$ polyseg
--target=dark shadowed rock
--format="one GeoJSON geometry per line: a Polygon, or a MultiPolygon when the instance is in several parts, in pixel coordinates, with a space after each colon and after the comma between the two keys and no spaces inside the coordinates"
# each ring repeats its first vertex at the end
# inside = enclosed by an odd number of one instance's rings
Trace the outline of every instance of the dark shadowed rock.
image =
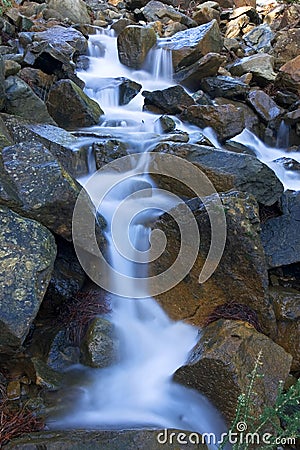
{"type": "Polygon", "coordinates": [[[280,381],[285,381],[289,373],[292,357],[283,348],[276,344],[268,337],[258,332],[252,327],[240,321],[220,320],[205,327],[198,343],[193,350],[186,365],[177,370],[174,377],[176,381],[198,390],[206,395],[224,415],[229,423],[235,418],[238,396],[248,391],[249,381],[248,375],[253,371],[259,354],[261,354],[260,360],[262,368],[259,364],[258,373],[265,375],[260,378],[255,378],[255,391],[258,395],[251,395],[250,405],[251,413],[256,417],[261,414],[265,406],[270,406],[275,404],[277,394],[280,381]]]}
{"type": "Polygon", "coordinates": [[[299,290],[283,288],[279,286],[271,288],[270,295],[277,321],[277,335],[274,341],[294,357],[293,358],[291,369],[293,371],[299,371],[300,367],[300,342],[299,338],[300,330],[300,294],[299,290]]]}
{"type": "Polygon", "coordinates": [[[264,120],[266,123],[272,120],[277,118],[283,114],[284,110],[278,106],[272,98],[262,90],[254,90],[249,93],[248,97],[248,101],[262,120],[264,120]]]}
{"type": "MultiPolygon", "coordinates": [[[[33,450],[38,450],[42,445],[44,450],[55,450],[59,449],[64,450],[99,450],[135,450],[138,448],[140,450],[161,450],[162,444],[158,442],[157,437],[159,433],[162,433],[162,442],[165,438],[165,430],[150,430],[145,429],[141,430],[109,431],[86,431],[78,430],[55,432],[46,432],[34,433],[27,437],[19,438],[14,440],[6,446],[7,449],[22,450],[28,450],[28,446],[33,450]]],[[[201,443],[202,439],[199,434],[199,444],[191,443],[180,444],[176,440],[176,450],[207,450],[207,446],[201,443]]],[[[166,443],[162,446],[167,450],[174,449],[174,444],[169,444],[170,434],[173,432],[179,433],[178,430],[169,429],[167,432],[166,443]]],[[[187,438],[190,432],[186,432],[187,438]]]]}
{"type": "MultiPolygon", "coordinates": [[[[222,205],[225,211],[227,235],[225,248],[220,262],[216,270],[206,282],[199,284],[199,277],[208,254],[211,236],[210,221],[206,210],[199,200],[192,200],[188,203],[197,221],[201,238],[198,255],[191,270],[186,278],[170,290],[157,296],[157,300],[173,320],[185,320],[197,326],[203,326],[216,307],[234,302],[248,306],[256,312],[260,324],[265,333],[269,333],[274,337],[276,328],[274,314],[268,296],[268,275],[263,248],[260,241],[259,230],[258,206],[253,197],[247,194],[232,192],[220,194],[222,205]]],[[[150,265],[150,274],[163,272],[169,268],[178,255],[181,243],[180,233],[169,216],[165,215],[154,223],[153,228],[162,230],[167,238],[167,248],[156,262],[150,265]]],[[[215,205],[216,199],[212,196],[206,199],[210,208],[215,205]]],[[[158,179],[157,183],[159,187],[167,188],[164,182],[158,179]]],[[[190,242],[192,253],[195,243],[190,242]]],[[[184,220],[185,214],[180,220],[184,220]]]]}
{"type": "Polygon", "coordinates": [[[5,80],[6,98],[6,112],[13,115],[20,116],[27,119],[29,118],[37,123],[46,123],[56,125],[52,117],[51,119],[45,104],[33,91],[27,84],[17,76],[10,76],[5,80]]]}
{"type": "Polygon", "coordinates": [[[116,361],[118,354],[118,343],[114,334],[114,326],[107,320],[99,317],[94,319],[90,325],[81,346],[81,362],[88,366],[102,368],[110,366],[116,361]]]}
{"type": "Polygon", "coordinates": [[[51,87],[48,97],[47,102],[48,111],[57,123],[60,126],[68,130],[80,127],[86,127],[94,125],[98,123],[99,119],[103,112],[97,102],[91,99],[74,83],[70,80],[60,80],[51,87]]]}
{"type": "MultiPolygon", "coordinates": [[[[153,152],[169,153],[183,158],[199,167],[209,178],[218,192],[224,192],[233,189],[252,194],[260,203],[267,205],[273,205],[280,197],[283,191],[283,186],[273,171],[267,166],[254,157],[246,154],[225,151],[214,148],[199,145],[166,143],[159,144],[154,148],[153,152]]],[[[179,195],[190,198],[194,196],[185,186],[181,186],[181,189],[176,188],[176,183],[172,180],[163,182],[165,187],[179,195]]]]}
{"type": "Polygon", "coordinates": [[[148,105],[153,105],[158,108],[162,112],[170,114],[176,114],[182,112],[183,109],[191,105],[195,105],[195,102],[191,96],[187,94],[184,88],[180,86],[174,86],[163,90],[151,91],[143,91],[142,94],[145,99],[145,105],[150,106],[148,105]]]}
{"type": "Polygon", "coordinates": [[[215,77],[211,77],[205,78],[201,80],[200,87],[203,91],[207,93],[212,97],[223,97],[233,99],[240,98],[244,98],[250,89],[249,85],[244,83],[239,79],[226,76],[217,76],[215,77]]]}
{"type": "Polygon", "coordinates": [[[2,147],[10,145],[13,143],[17,144],[26,141],[30,141],[32,144],[39,143],[43,144],[58,160],[65,170],[74,178],[87,172],[87,153],[85,148],[81,148],[77,143],[77,140],[74,136],[63,129],[55,126],[44,124],[34,124],[27,120],[14,116],[5,114],[1,114],[1,117],[6,127],[5,127],[9,141],[5,143],[2,147]]]}
{"type": "Polygon", "coordinates": [[[267,259],[267,261],[270,267],[278,267],[284,265],[288,265],[300,261],[300,238],[299,231],[300,209],[300,196],[299,192],[287,191],[282,195],[282,206],[283,216],[272,218],[262,225],[262,232],[261,236],[267,259]]]}
{"type": "Polygon", "coordinates": [[[0,268],[0,319],[1,325],[0,352],[11,352],[22,344],[38,311],[48,284],[53,267],[56,251],[55,241],[50,232],[40,224],[32,220],[22,217],[3,206],[0,206],[0,222],[1,226],[0,239],[0,268]]]}
{"type": "Polygon", "coordinates": [[[142,66],[150,49],[155,45],[156,41],[156,35],[154,29],[150,27],[145,27],[134,25],[130,25],[125,28],[119,35],[117,39],[118,50],[119,58],[122,64],[139,70],[142,66]]]}
{"type": "Polygon", "coordinates": [[[205,55],[208,53],[220,53],[223,46],[223,40],[216,20],[212,20],[211,22],[203,25],[183,31],[177,33],[170,38],[170,43],[168,47],[171,49],[174,69],[177,70],[184,66],[188,66],[196,62],[200,57],[205,55]]]}
{"type": "Polygon", "coordinates": [[[215,76],[217,73],[221,65],[226,59],[225,57],[216,53],[208,53],[193,64],[189,65],[187,68],[183,68],[174,73],[173,77],[176,82],[181,84],[186,87],[194,91],[200,89],[201,79],[205,77],[215,76]]]}
{"type": "Polygon", "coordinates": [[[72,216],[75,203],[78,195],[81,189],[80,185],[65,171],[57,160],[42,144],[21,143],[3,149],[0,165],[0,202],[7,205],[23,215],[35,219],[56,233],[68,240],[71,240],[72,227],[72,216]]]}
{"type": "Polygon", "coordinates": [[[5,78],[4,74],[5,68],[4,62],[2,57],[0,54],[0,111],[2,111],[5,105],[5,78]]]}
{"type": "Polygon", "coordinates": [[[212,127],[222,141],[234,136],[242,132],[245,126],[245,121],[243,111],[239,108],[231,104],[227,104],[225,105],[218,105],[214,106],[206,105],[189,106],[181,115],[182,120],[185,120],[201,128],[212,127]]]}

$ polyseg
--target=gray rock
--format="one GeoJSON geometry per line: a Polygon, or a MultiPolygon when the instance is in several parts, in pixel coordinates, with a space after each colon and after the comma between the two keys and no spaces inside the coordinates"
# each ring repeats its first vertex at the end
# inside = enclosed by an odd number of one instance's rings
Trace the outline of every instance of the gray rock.
{"type": "Polygon", "coordinates": [[[194,28],[178,32],[170,38],[170,43],[168,47],[171,49],[172,53],[173,65],[175,70],[179,69],[185,66],[189,66],[195,62],[202,56],[206,55],[208,53],[220,53],[223,46],[223,40],[216,20],[212,20],[211,22],[194,28]]]}
{"type": "Polygon", "coordinates": [[[96,166],[97,170],[101,168],[105,165],[114,160],[127,155],[128,153],[128,145],[118,140],[114,139],[105,139],[101,142],[95,142],[93,145],[93,149],[95,156],[96,166]]]}
{"type": "Polygon", "coordinates": [[[95,318],[90,325],[81,346],[81,362],[88,366],[101,368],[108,367],[116,361],[118,349],[118,343],[114,334],[114,326],[108,320],[101,318],[95,318]]]}
{"type": "Polygon", "coordinates": [[[282,206],[283,216],[272,218],[262,225],[261,239],[264,247],[269,267],[277,267],[292,264],[300,261],[300,238],[299,231],[300,209],[300,196],[299,192],[287,191],[282,195],[282,206]]]}
{"type": "Polygon", "coordinates": [[[175,380],[190,387],[195,388],[207,396],[219,409],[230,423],[235,417],[238,396],[246,392],[249,385],[249,379],[248,374],[253,371],[258,355],[262,352],[260,361],[262,365],[262,370],[258,369],[259,373],[265,376],[255,379],[255,391],[258,395],[252,395],[250,403],[250,414],[257,417],[263,410],[266,405],[275,405],[279,382],[287,379],[291,365],[292,357],[265,335],[257,332],[253,327],[247,327],[242,321],[226,320],[220,320],[205,327],[198,343],[193,350],[186,365],[175,372],[175,380]]]}
{"type": "Polygon", "coordinates": [[[184,88],[180,86],[174,86],[163,90],[151,91],[143,91],[142,94],[145,99],[145,104],[149,109],[149,105],[153,105],[161,111],[161,112],[171,114],[176,114],[182,112],[182,109],[195,104],[195,102],[191,96],[187,94],[184,88]]]}
{"type": "Polygon", "coordinates": [[[46,104],[51,115],[59,125],[67,130],[71,130],[75,128],[92,126],[98,123],[99,119],[103,112],[97,102],[88,97],[82,90],[80,87],[70,80],[60,80],[51,87],[46,104]]]}
{"type": "Polygon", "coordinates": [[[200,88],[212,97],[223,97],[233,99],[246,97],[246,96],[250,89],[249,85],[245,84],[239,79],[226,76],[218,76],[214,77],[209,77],[201,79],[200,88]]]}
{"type": "Polygon", "coordinates": [[[5,78],[6,78],[10,76],[17,75],[21,69],[21,65],[17,62],[12,60],[5,60],[5,78]]]}
{"type": "Polygon", "coordinates": [[[55,240],[49,231],[40,224],[32,220],[22,217],[3,206],[0,206],[0,221],[1,225],[0,242],[0,268],[0,320],[1,324],[0,351],[9,353],[21,345],[29,332],[30,326],[37,314],[50,278],[56,254],[55,240]]]}
{"type": "Polygon", "coordinates": [[[242,109],[228,103],[229,104],[215,105],[216,106],[204,105],[190,106],[182,113],[181,118],[201,128],[212,127],[217,134],[219,139],[223,141],[236,135],[242,132],[245,126],[245,121],[242,109]]]}
{"type": "Polygon", "coordinates": [[[261,90],[254,90],[249,93],[248,97],[248,101],[262,120],[264,120],[266,123],[277,118],[283,114],[284,110],[279,107],[274,101],[271,97],[261,90]]]}
{"type": "Polygon", "coordinates": [[[36,383],[40,387],[47,389],[47,391],[55,391],[61,388],[63,380],[63,375],[58,372],[54,370],[50,367],[41,359],[37,357],[31,358],[33,365],[35,373],[36,383]]]}
{"type": "Polygon", "coordinates": [[[10,145],[13,143],[21,143],[25,141],[29,141],[33,144],[38,143],[42,144],[55,156],[66,171],[75,178],[87,172],[87,150],[79,145],[77,139],[70,133],[61,128],[52,125],[42,124],[35,124],[19,117],[5,114],[1,114],[0,119],[5,124],[6,138],[8,139],[2,147],[10,145]]]}
{"type": "Polygon", "coordinates": [[[150,27],[145,27],[134,25],[130,25],[125,28],[119,35],[117,39],[118,51],[120,62],[128,66],[136,69],[140,69],[143,65],[149,51],[156,43],[156,35],[154,29],[150,27]]]}
{"type": "Polygon", "coordinates": [[[63,18],[68,18],[74,23],[91,23],[91,18],[88,11],[86,4],[83,0],[48,0],[48,8],[55,10],[60,13],[63,18]]]}
{"type": "Polygon", "coordinates": [[[263,52],[268,53],[272,47],[271,43],[274,37],[274,34],[268,24],[264,23],[264,24],[258,26],[254,28],[243,36],[244,40],[248,46],[254,49],[258,52],[263,52]]]}
{"type": "MultiPolygon", "coordinates": [[[[31,434],[30,436],[18,438],[13,440],[6,446],[7,450],[11,449],[18,450],[38,450],[42,445],[44,450],[55,450],[59,449],[64,450],[99,450],[137,450],[161,450],[162,444],[158,442],[157,437],[160,432],[163,443],[166,438],[166,442],[163,446],[166,450],[170,450],[174,449],[174,443],[170,444],[171,434],[173,432],[180,434],[181,431],[171,429],[167,430],[167,436],[165,439],[165,430],[150,430],[144,429],[142,430],[104,431],[89,431],[75,430],[69,431],[43,432],[31,434]]],[[[186,432],[186,441],[189,443],[181,444],[175,440],[176,450],[207,450],[207,446],[203,442],[199,434],[199,444],[192,444],[188,442],[189,432],[186,432]]],[[[182,441],[182,434],[180,438],[182,441]]]]}
{"type": "Polygon", "coordinates": [[[142,10],[144,16],[148,22],[160,21],[165,24],[169,23],[171,21],[180,23],[189,27],[197,26],[197,23],[189,17],[171,6],[159,1],[155,0],[151,0],[146,4],[142,10]]]}
{"type": "Polygon", "coordinates": [[[72,225],[72,218],[74,206],[78,195],[81,189],[80,185],[70,177],[50,151],[41,144],[21,143],[3,149],[0,165],[0,202],[7,205],[23,215],[35,219],[56,233],[71,241],[72,225]]]}
{"type": "Polygon", "coordinates": [[[20,116],[26,119],[30,119],[38,123],[46,123],[54,125],[56,124],[49,114],[46,105],[23,80],[16,76],[10,76],[5,80],[6,98],[6,111],[10,114],[20,116]]]}
{"type": "Polygon", "coordinates": [[[183,68],[175,72],[173,77],[176,82],[181,84],[189,89],[194,91],[199,89],[201,84],[201,79],[205,77],[215,76],[217,73],[221,65],[226,59],[225,57],[216,53],[207,53],[207,54],[194,63],[190,65],[186,68],[183,68]]]}
{"type": "Polygon", "coordinates": [[[243,59],[238,60],[228,67],[229,70],[233,75],[240,76],[246,73],[252,73],[255,81],[264,85],[275,81],[276,75],[274,71],[274,58],[270,55],[263,53],[259,53],[254,55],[242,58],[243,59]]]}
{"type": "Polygon", "coordinates": [[[5,67],[3,59],[1,55],[0,56],[0,111],[2,111],[5,105],[5,67]]]}
{"type": "MultiPolygon", "coordinates": [[[[265,205],[272,205],[279,199],[283,191],[283,186],[272,170],[256,158],[246,154],[231,152],[198,145],[165,143],[157,145],[154,150],[163,153],[170,153],[179,156],[196,165],[208,176],[218,192],[224,192],[233,189],[252,194],[257,201],[265,205]]],[[[180,191],[174,190],[176,185],[172,186],[171,191],[181,195],[190,197],[194,195],[185,189],[180,191]]]]}
{"type": "MultiPolygon", "coordinates": [[[[63,372],[71,366],[80,362],[80,349],[69,342],[69,335],[68,331],[64,330],[60,330],[55,336],[50,344],[50,346],[47,358],[47,366],[57,372],[63,372]]],[[[44,342],[40,341],[43,346],[44,342]]]]}

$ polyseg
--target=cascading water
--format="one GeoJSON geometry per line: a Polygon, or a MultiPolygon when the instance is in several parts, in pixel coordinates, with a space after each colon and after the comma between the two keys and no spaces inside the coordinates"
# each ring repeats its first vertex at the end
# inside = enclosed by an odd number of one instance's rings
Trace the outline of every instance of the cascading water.
{"type": "MultiPolygon", "coordinates": [[[[98,206],[97,185],[105,186],[106,181],[111,184],[111,177],[115,177],[112,188],[101,203],[99,210],[108,223],[106,237],[109,245],[108,258],[112,267],[127,276],[126,286],[122,286],[124,291],[132,293],[132,298],[112,295],[112,313],[109,318],[114,325],[120,344],[119,358],[115,364],[105,369],[95,369],[79,368],[89,381],[81,386],[81,393],[71,412],[51,425],[55,427],[77,427],[111,429],[146,427],[187,429],[193,431],[220,434],[226,429],[219,414],[201,394],[172,382],[172,374],[184,364],[190,351],[196,343],[199,336],[197,329],[184,323],[171,321],[154,299],[147,295],[147,282],[142,288],[145,298],[138,300],[134,278],[147,276],[147,251],[149,246],[149,230],[146,223],[175,205],[174,199],[159,193],[148,194],[155,186],[147,172],[147,148],[159,139],[155,132],[157,116],[142,111],[143,98],[139,95],[128,105],[120,107],[116,101],[116,92],[118,88],[113,86],[113,77],[127,77],[143,84],[143,88],[151,90],[169,87],[172,78],[170,56],[165,54],[161,47],[149,54],[148,63],[152,60],[153,72],[133,71],[120,64],[117,57],[116,38],[104,33],[92,36],[90,40],[90,69],[77,74],[86,82],[86,92],[100,103],[106,114],[100,125],[92,128],[93,134],[110,134],[128,143],[134,152],[145,152],[139,162],[138,175],[134,163],[125,182],[122,174],[112,173],[107,180],[103,174],[90,174],[80,180],[86,187],[97,208],[98,206]],[[129,194],[142,192],[127,202],[117,226],[117,233],[111,231],[115,212],[129,194]],[[126,258],[120,254],[121,241],[117,249],[116,239],[122,241],[129,224],[129,239],[125,247],[126,258]],[[141,263],[131,262],[138,260],[140,252],[146,256],[141,263]],[[91,176],[93,189],[89,188],[91,176]],[[145,173],[141,175],[141,166],[145,173]]],[[[111,284],[117,283],[113,270],[109,275],[111,284]]],[[[209,448],[218,448],[212,444],[209,448]]]]}

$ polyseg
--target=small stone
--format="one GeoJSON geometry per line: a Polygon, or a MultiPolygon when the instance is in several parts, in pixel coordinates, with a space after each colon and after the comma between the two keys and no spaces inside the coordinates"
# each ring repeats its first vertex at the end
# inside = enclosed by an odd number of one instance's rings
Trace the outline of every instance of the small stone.
{"type": "Polygon", "coordinates": [[[7,390],[7,396],[9,400],[15,400],[20,398],[21,394],[21,389],[20,382],[18,381],[12,381],[8,383],[7,390]]]}

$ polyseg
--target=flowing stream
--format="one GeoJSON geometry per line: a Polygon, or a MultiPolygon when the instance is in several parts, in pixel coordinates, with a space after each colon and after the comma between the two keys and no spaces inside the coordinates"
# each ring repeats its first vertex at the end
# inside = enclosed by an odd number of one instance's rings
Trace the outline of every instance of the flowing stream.
{"type": "MultiPolygon", "coordinates": [[[[128,295],[112,295],[112,312],[109,317],[115,328],[119,343],[119,358],[111,367],[100,369],[76,368],[84,373],[86,381],[80,388],[81,392],[72,411],[53,425],[59,427],[75,427],[113,429],[136,428],[175,428],[219,435],[226,429],[222,419],[208,400],[198,393],[173,382],[172,375],[185,361],[199,337],[197,329],[182,322],[172,322],[154,299],[147,295],[147,283],[142,287],[144,299],[137,295],[134,277],[147,277],[147,257],[150,244],[150,232],[147,226],[148,222],[175,205],[174,199],[159,192],[148,193],[156,186],[147,172],[147,150],[161,139],[158,116],[142,110],[143,98],[140,93],[127,105],[119,106],[119,88],[115,78],[124,77],[141,83],[144,90],[164,89],[172,85],[172,68],[170,52],[163,48],[163,39],[158,47],[150,52],[144,70],[135,71],[120,64],[117,55],[116,39],[110,31],[100,31],[89,38],[89,69],[77,73],[86,83],[86,93],[100,104],[105,113],[100,124],[87,130],[95,136],[109,136],[128,143],[131,152],[146,155],[139,162],[145,173],[137,172],[133,162],[128,172],[130,176],[123,180],[123,174],[111,173],[108,185],[113,181],[113,186],[99,207],[97,185],[105,186],[105,174],[95,175],[95,163],[91,156],[90,174],[79,180],[87,189],[93,201],[107,222],[106,237],[109,244],[108,259],[112,268],[126,275],[126,285],[121,286],[128,295]],[[115,212],[126,198],[140,190],[141,194],[128,200],[122,214],[118,216],[116,232],[111,232],[115,212]]],[[[258,157],[274,168],[272,158],[281,156],[283,152],[277,149],[268,149],[248,130],[235,139],[254,149],[258,157]]],[[[189,133],[191,143],[201,130],[196,127],[184,125],[176,118],[177,128],[189,133]]],[[[112,287],[117,281],[113,271],[109,275],[112,287]]],[[[287,174],[285,186],[292,175],[287,174]]],[[[212,444],[208,448],[218,448],[212,444]]]]}

